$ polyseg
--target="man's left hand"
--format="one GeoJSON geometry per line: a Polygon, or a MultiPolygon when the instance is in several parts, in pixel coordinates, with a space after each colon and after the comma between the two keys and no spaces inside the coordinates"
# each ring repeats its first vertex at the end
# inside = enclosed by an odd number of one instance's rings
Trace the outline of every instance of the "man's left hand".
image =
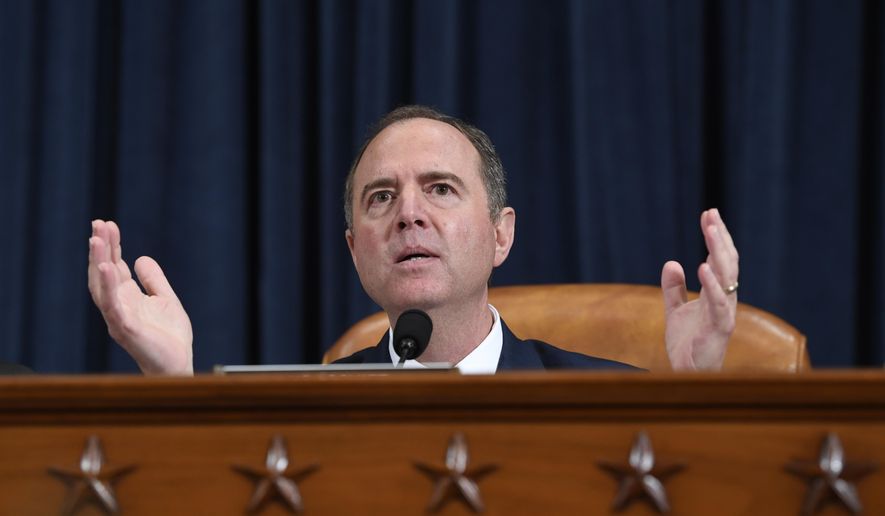
{"type": "Polygon", "coordinates": [[[666,315],[665,341],[669,359],[674,370],[717,370],[721,368],[730,336],[734,329],[737,303],[738,267],[738,254],[731,237],[716,208],[705,211],[701,216],[701,227],[709,254],[698,270],[698,276],[702,287],[698,298],[688,302],[684,269],[678,262],[670,261],[663,266],[661,281],[666,315]]]}

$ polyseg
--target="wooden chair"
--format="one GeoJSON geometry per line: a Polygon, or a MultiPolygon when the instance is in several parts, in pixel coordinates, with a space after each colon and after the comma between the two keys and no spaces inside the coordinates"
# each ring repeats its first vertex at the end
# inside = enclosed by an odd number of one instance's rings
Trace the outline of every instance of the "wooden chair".
{"type": "MultiPolygon", "coordinates": [[[[622,284],[559,284],[546,285],[496,287],[489,290],[489,302],[494,305],[515,335],[523,339],[538,339],[568,350],[626,363],[653,371],[671,370],[664,344],[664,311],[660,287],[622,284]]],[[[723,367],[723,371],[762,371],[799,372],[811,368],[806,348],[806,337],[790,324],[769,313],[739,302],[736,318],[736,327],[731,339],[723,367]]],[[[386,313],[378,312],[356,323],[323,355],[325,364],[376,344],[389,325],[386,313]]]]}

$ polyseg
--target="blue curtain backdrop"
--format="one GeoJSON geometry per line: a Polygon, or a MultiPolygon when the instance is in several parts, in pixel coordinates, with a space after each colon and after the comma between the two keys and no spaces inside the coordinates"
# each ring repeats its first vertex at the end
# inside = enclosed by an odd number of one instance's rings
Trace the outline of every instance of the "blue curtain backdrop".
{"type": "Polygon", "coordinates": [[[877,0],[843,2],[786,0],[706,1],[348,1],[154,0],[134,1],[0,0],[0,218],[4,223],[0,263],[0,360],[23,362],[40,372],[129,371],[135,364],[110,341],[86,288],[87,241],[91,218],[117,219],[122,229],[124,254],[130,264],[141,254],[153,255],[162,264],[194,322],[196,368],[205,370],[215,363],[313,363],[344,329],[376,308],[362,291],[346,250],[341,202],[342,181],[368,125],[396,105],[423,102],[474,122],[495,141],[509,173],[511,202],[518,212],[516,247],[494,279],[496,284],[563,282],[658,282],[660,267],[668,259],[681,260],[691,275],[705,256],[697,218],[704,207],[719,206],[741,252],[741,300],[774,312],[806,332],[813,361],[820,366],[881,365],[885,351],[885,229],[883,171],[884,8],[877,0]]]}

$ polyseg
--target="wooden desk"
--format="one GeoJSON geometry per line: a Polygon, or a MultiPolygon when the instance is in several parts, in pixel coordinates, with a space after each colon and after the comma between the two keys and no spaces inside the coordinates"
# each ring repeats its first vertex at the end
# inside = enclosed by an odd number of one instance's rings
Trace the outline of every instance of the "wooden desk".
{"type": "MultiPolygon", "coordinates": [[[[600,459],[623,464],[638,432],[646,431],[658,461],[680,461],[686,468],[664,481],[674,515],[798,515],[808,488],[802,480],[784,470],[791,459],[817,460],[825,434],[838,434],[849,462],[875,461],[881,467],[856,483],[866,514],[885,514],[885,373],[857,371],[755,376],[621,373],[523,373],[467,378],[452,374],[240,376],[236,377],[154,378],[113,376],[8,378],[0,380],[0,515],[57,515],[67,496],[65,484],[48,473],[49,466],[76,470],[88,436],[101,438],[108,466],[138,466],[114,485],[124,515],[206,514],[243,514],[255,484],[232,469],[234,463],[263,469],[269,441],[275,434],[285,437],[293,470],[315,463],[319,469],[299,482],[306,514],[422,514],[435,484],[413,466],[416,461],[441,467],[451,435],[462,431],[469,447],[470,467],[494,464],[498,469],[477,482],[488,514],[608,514],[618,484],[596,465],[600,459]]],[[[470,509],[460,498],[450,498],[438,514],[470,514],[470,509]]],[[[656,514],[650,502],[644,499],[632,502],[621,514],[656,514]]],[[[288,514],[285,505],[277,498],[262,506],[260,514],[288,514]]],[[[76,514],[102,514],[96,503],[82,504],[76,514]]],[[[849,514],[836,502],[816,514],[849,514]]]]}

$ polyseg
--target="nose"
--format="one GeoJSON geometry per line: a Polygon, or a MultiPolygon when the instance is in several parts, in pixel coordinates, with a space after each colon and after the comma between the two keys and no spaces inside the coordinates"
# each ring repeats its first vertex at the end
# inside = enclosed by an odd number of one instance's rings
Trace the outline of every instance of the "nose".
{"type": "Polygon", "coordinates": [[[399,198],[400,202],[399,209],[397,216],[397,227],[401,231],[413,226],[422,228],[426,226],[426,213],[424,205],[424,200],[420,190],[412,188],[402,191],[399,198]]]}

